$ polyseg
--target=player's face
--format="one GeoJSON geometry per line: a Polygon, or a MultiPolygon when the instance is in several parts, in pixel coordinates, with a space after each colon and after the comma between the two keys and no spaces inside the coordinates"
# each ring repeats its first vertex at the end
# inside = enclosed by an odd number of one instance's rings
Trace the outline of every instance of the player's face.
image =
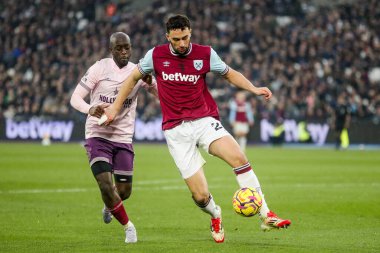
{"type": "Polygon", "coordinates": [[[182,30],[180,29],[170,30],[166,35],[167,38],[175,52],[181,55],[186,54],[189,48],[190,42],[191,33],[191,29],[187,28],[186,28],[182,30]]]}
{"type": "Polygon", "coordinates": [[[122,39],[117,39],[111,49],[111,51],[113,58],[117,65],[121,68],[127,65],[129,61],[131,54],[131,45],[129,41],[121,38],[122,39]]]}

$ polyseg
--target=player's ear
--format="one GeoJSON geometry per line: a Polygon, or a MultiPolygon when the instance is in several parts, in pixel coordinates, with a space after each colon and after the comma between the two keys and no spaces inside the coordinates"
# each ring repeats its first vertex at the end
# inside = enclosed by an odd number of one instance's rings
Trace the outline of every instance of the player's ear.
{"type": "Polygon", "coordinates": [[[169,34],[167,33],[166,32],[166,37],[169,42],[170,42],[169,34]]]}

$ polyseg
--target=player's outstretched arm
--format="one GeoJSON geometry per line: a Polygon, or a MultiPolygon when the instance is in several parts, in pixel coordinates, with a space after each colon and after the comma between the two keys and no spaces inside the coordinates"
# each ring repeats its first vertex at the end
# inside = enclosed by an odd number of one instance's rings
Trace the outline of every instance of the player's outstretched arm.
{"type": "Polygon", "coordinates": [[[89,93],[89,91],[81,86],[82,85],[77,85],[71,97],[70,102],[71,106],[77,110],[83,113],[88,114],[91,107],[84,99],[89,93]]]}
{"type": "Polygon", "coordinates": [[[259,96],[264,96],[265,99],[268,100],[272,97],[272,92],[266,87],[257,87],[255,86],[246,78],[239,72],[231,68],[229,68],[229,70],[224,76],[227,80],[229,82],[235,86],[237,87],[248,91],[259,96]]]}
{"type": "Polygon", "coordinates": [[[121,88],[113,104],[105,110],[105,115],[106,113],[108,120],[103,124],[107,125],[111,123],[122,108],[124,102],[132,91],[138,81],[142,78],[142,74],[140,72],[137,67],[131,72],[131,73],[121,86],[121,88]]]}

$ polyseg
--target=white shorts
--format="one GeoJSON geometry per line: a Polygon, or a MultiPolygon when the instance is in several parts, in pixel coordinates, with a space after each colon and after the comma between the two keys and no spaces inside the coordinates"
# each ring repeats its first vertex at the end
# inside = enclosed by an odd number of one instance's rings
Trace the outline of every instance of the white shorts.
{"type": "Polygon", "coordinates": [[[221,122],[211,117],[206,117],[193,121],[185,121],[180,125],[168,130],[165,130],[164,132],[169,150],[181,174],[182,178],[187,179],[196,173],[205,163],[205,162],[198,148],[201,147],[209,154],[209,147],[212,142],[224,136],[231,135],[222,125],[221,122]]]}
{"type": "Polygon", "coordinates": [[[234,126],[233,127],[233,131],[235,135],[242,134],[248,134],[249,130],[249,123],[241,122],[235,122],[234,126]]]}

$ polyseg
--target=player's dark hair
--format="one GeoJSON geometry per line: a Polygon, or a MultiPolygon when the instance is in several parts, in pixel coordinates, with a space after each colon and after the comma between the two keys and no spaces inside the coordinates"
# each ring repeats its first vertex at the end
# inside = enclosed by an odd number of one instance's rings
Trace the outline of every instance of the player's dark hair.
{"type": "Polygon", "coordinates": [[[181,29],[182,30],[187,29],[185,28],[191,29],[190,21],[187,16],[178,14],[179,15],[177,15],[170,17],[166,23],[166,30],[168,34],[171,30],[181,29]]]}

